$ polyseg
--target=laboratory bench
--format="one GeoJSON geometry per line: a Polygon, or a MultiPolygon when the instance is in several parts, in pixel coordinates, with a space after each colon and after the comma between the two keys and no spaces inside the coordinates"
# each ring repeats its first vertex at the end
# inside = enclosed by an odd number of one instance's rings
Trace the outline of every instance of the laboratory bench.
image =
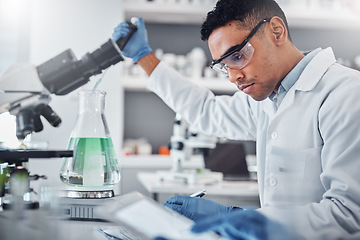
{"type": "MultiPolygon", "coordinates": [[[[179,182],[175,182],[167,181],[159,182],[156,175],[159,170],[169,171],[173,162],[169,156],[151,156],[131,156],[119,158],[120,169],[121,173],[121,180],[116,195],[122,195],[133,191],[137,191],[162,203],[171,197],[178,195],[189,195],[200,190],[205,189],[207,193],[204,198],[212,200],[224,205],[234,205],[242,207],[259,207],[258,185],[256,181],[225,181],[203,184],[186,184],[179,182]]],[[[40,206],[40,209],[24,211],[24,216],[20,219],[16,218],[13,211],[0,211],[0,240],[15,239],[35,239],[39,240],[44,239],[87,239],[91,240],[100,239],[106,239],[98,232],[97,228],[107,228],[116,227],[113,223],[93,220],[80,221],[54,217],[52,212],[50,212],[40,206]]],[[[204,164],[203,160],[199,158],[194,158],[184,163],[185,169],[203,168],[204,164]]],[[[39,187],[39,196],[43,192],[39,187]]],[[[43,167],[44,163],[39,161],[43,167]]],[[[51,166],[55,163],[51,161],[51,166]]]]}
{"type": "Polygon", "coordinates": [[[140,182],[150,194],[153,199],[157,201],[164,202],[167,198],[178,195],[190,195],[201,190],[206,190],[206,198],[213,200],[224,205],[233,205],[247,207],[259,207],[259,201],[258,186],[257,182],[252,180],[230,181],[223,180],[218,182],[206,183],[201,183],[187,184],[181,181],[174,180],[169,180],[159,181],[156,172],[138,172],[137,177],[140,182]]]}
{"type": "MultiPolygon", "coordinates": [[[[171,169],[172,163],[170,156],[149,155],[146,156],[136,155],[119,158],[121,176],[121,180],[119,184],[120,194],[125,194],[134,191],[138,191],[144,195],[152,198],[161,203],[163,203],[168,199],[176,195],[189,195],[200,190],[206,189],[207,193],[206,198],[213,200],[224,205],[260,207],[258,191],[258,185],[256,181],[248,181],[244,180],[238,181],[221,181],[220,183],[206,184],[193,184],[191,185],[176,181],[175,182],[167,181],[159,182],[156,176],[157,171],[168,171],[171,169]]],[[[204,161],[200,158],[193,157],[191,160],[184,162],[183,166],[185,170],[189,169],[204,168],[204,161]]]]}
{"type": "Polygon", "coordinates": [[[96,228],[115,227],[113,223],[102,221],[83,221],[69,220],[53,217],[51,215],[48,211],[40,208],[36,210],[25,210],[21,213],[22,217],[16,218],[17,212],[12,210],[0,211],[0,240],[20,240],[24,239],[31,240],[43,240],[47,239],[58,240],[77,240],[81,239],[94,240],[104,240],[106,239],[96,228]]]}

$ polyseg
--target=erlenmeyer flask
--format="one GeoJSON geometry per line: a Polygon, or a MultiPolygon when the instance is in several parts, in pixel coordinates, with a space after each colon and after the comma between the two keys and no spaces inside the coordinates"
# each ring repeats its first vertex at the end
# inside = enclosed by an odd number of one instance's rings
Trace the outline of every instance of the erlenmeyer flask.
{"type": "Polygon", "coordinates": [[[120,172],[113,145],[109,132],[104,114],[105,100],[105,91],[79,91],[79,114],[69,142],[68,149],[74,151],[72,158],[64,158],[60,174],[60,179],[65,183],[74,186],[94,187],[109,186],[113,185],[120,181],[120,172]]]}

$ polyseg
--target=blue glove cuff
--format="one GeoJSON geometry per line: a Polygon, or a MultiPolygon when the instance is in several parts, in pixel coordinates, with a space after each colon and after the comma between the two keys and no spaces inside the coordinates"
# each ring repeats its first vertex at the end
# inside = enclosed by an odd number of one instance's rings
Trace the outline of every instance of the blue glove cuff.
{"type": "Polygon", "coordinates": [[[142,48],[134,58],[133,56],[133,62],[136,63],[138,62],[138,60],[147,55],[151,53],[152,52],[153,52],[151,48],[149,46],[145,46],[143,49],[142,48]]]}

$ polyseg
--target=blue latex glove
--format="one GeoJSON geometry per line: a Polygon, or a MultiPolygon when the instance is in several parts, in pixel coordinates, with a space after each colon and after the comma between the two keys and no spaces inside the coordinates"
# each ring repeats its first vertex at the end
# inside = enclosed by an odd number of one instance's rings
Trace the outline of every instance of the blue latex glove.
{"type": "MultiPolygon", "coordinates": [[[[164,203],[164,206],[176,211],[185,216],[195,221],[208,217],[231,212],[234,208],[231,206],[224,206],[215,202],[210,200],[197,197],[181,196],[176,196],[171,198],[164,203]]],[[[235,209],[240,209],[239,207],[235,209]]]]}
{"type": "MultiPolygon", "coordinates": [[[[144,22],[142,18],[139,18],[137,26],[137,31],[133,33],[133,34],[127,43],[122,51],[123,55],[125,56],[133,59],[133,62],[137,63],[139,59],[151,53],[152,51],[148,43],[148,39],[147,32],[144,22]]],[[[112,36],[114,41],[116,42],[119,38],[124,37],[128,34],[129,30],[128,26],[129,26],[127,22],[122,22],[115,28],[113,33],[112,36]]]]}
{"type": "Polygon", "coordinates": [[[227,239],[234,240],[280,240],[284,240],[293,239],[288,231],[284,227],[277,223],[267,218],[256,210],[244,210],[242,211],[234,211],[229,214],[215,216],[203,219],[195,223],[192,228],[192,231],[196,233],[200,233],[208,231],[212,231],[216,232],[227,239]]]}

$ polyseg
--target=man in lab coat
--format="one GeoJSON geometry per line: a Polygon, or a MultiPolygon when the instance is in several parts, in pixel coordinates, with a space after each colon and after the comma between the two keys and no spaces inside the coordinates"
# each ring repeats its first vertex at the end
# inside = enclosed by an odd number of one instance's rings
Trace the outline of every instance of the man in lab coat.
{"type": "MultiPolygon", "coordinates": [[[[220,0],[208,15],[201,28],[202,39],[207,41],[213,60],[211,67],[218,72],[226,75],[240,90],[232,96],[215,96],[211,91],[196,86],[176,72],[157,59],[148,44],[146,29],[141,18],[137,30],[123,51],[125,56],[130,57],[144,69],[149,76],[148,87],[167,103],[175,112],[179,113],[192,125],[206,134],[238,140],[254,140],[257,144],[258,178],[261,208],[257,209],[254,223],[249,225],[263,224],[264,216],[272,222],[281,224],[291,231],[299,239],[360,239],[360,106],[359,102],[360,86],[360,73],[356,71],[337,64],[331,48],[323,49],[319,48],[304,54],[297,49],[291,41],[285,15],[274,0],[220,0]]],[[[167,201],[165,205],[193,219],[201,226],[199,231],[213,230],[231,239],[246,239],[242,233],[245,219],[249,220],[248,210],[236,209],[230,206],[226,207],[206,199],[178,196],[167,201]]],[[[115,40],[128,32],[126,23],[122,23],[116,28],[113,36],[115,40]]],[[[269,232],[265,235],[255,233],[266,228],[258,228],[251,230],[255,237],[261,236],[276,239],[269,232]]]]}

